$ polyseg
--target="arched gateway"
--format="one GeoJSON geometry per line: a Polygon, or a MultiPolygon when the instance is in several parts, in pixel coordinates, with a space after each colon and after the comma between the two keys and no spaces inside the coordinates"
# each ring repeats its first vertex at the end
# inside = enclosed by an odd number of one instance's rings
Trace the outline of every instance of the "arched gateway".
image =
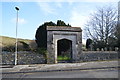
{"type": "Polygon", "coordinates": [[[72,60],[72,41],[67,39],[61,39],[57,41],[57,61],[60,62],[71,62],[72,60]]]}
{"type": "Polygon", "coordinates": [[[76,27],[72,27],[58,26],[47,26],[47,46],[48,56],[47,63],[58,63],[58,60],[57,62],[58,55],[66,55],[70,57],[72,62],[78,62],[79,60],[80,55],[82,50],[81,51],[82,45],[82,32],[81,28],[76,27]],[[68,53],[63,53],[66,52],[68,53]]]}

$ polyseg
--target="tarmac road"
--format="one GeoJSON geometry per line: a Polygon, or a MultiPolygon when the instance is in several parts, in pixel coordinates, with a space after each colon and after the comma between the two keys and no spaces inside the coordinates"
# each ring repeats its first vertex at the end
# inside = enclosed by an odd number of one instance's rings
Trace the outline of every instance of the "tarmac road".
{"type": "Polygon", "coordinates": [[[25,73],[21,73],[7,74],[2,74],[2,77],[5,78],[118,78],[118,71],[115,67],[115,69],[104,69],[94,70],[96,69],[92,70],[82,70],[68,71],[64,71],[50,72],[35,72],[25,73]]]}

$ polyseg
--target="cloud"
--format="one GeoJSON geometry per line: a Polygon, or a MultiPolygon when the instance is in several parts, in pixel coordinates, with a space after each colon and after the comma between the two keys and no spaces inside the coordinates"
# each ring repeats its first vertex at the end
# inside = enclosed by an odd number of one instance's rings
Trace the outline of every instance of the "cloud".
{"type": "Polygon", "coordinates": [[[55,4],[58,8],[62,8],[62,3],[60,2],[56,2],[55,4]]]}
{"type": "Polygon", "coordinates": [[[69,21],[71,25],[75,27],[79,27],[83,28],[84,26],[84,25],[88,19],[88,16],[82,15],[78,12],[73,10],[71,14],[70,21],[69,21]]]}
{"type": "Polygon", "coordinates": [[[118,2],[118,0],[83,0],[86,2],[118,2]]]}
{"type": "Polygon", "coordinates": [[[33,1],[44,2],[67,2],[71,3],[76,2],[118,2],[120,0],[35,0],[33,1]]]}
{"type": "MultiPolygon", "coordinates": [[[[78,8],[71,10],[71,16],[69,20],[69,23],[74,27],[81,27],[83,31],[82,34],[83,37],[82,42],[84,45],[86,43],[86,39],[84,37],[85,34],[84,27],[86,23],[89,19],[89,16],[87,16],[83,14],[82,14],[77,10],[78,8]]],[[[91,12],[92,12],[92,11],[91,10],[91,12]]]]}
{"type": "Polygon", "coordinates": [[[1,0],[1,2],[71,2],[69,3],[76,2],[118,2],[120,0],[1,0]]]}
{"type": "MultiPolygon", "coordinates": [[[[23,18],[18,18],[18,23],[20,24],[24,24],[28,22],[23,18]]],[[[10,20],[15,23],[16,22],[16,18],[14,18],[12,19],[10,20]]]]}
{"type": "Polygon", "coordinates": [[[41,9],[46,13],[55,14],[55,9],[53,8],[51,8],[53,7],[48,4],[50,3],[44,2],[37,2],[37,3],[40,8],[41,9]]]}

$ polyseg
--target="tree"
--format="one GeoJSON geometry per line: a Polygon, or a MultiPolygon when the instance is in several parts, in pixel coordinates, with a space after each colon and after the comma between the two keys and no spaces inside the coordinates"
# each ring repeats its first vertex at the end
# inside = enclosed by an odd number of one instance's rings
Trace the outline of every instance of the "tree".
{"type": "Polygon", "coordinates": [[[56,24],[51,21],[50,22],[46,22],[40,26],[39,27],[36,32],[35,39],[36,37],[36,42],[38,47],[45,48],[46,50],[47,46],[47,43],[46,45],[47,41],[47,32],[46,27],[49,26],[56,26],[56,24]]]}
{"type": "Polygon", "coordinates": [[[86,27],[86,31],[88,35],[89,33],[89,37],[91,37],[93,41],[98,43],[98,41],[104,44],[106,46],[104,46],[105,48],[108,44],[109,37],[110,39],[111,37],[114,38],[115,28],[116,28],[116,24],[115,20],[117,19],[117,11],[113,9],[113,8],[109,6],[110,7],[107,7],[99,8],[96,12],[92,14],[90,20],[87,22],[86,27]]]}
{"type": "Polygon", "coordinates": [[[69,26],[67,27],[71,26],[69,25],[70,24],[66,25],[64,21],[58,20],[56,25],[54,22],[50,21],[51,22],[46,22],[40,26],[39,27],[36,32],[35,38],[37,39],[35,40],[37,44],[38,47],[41,48],[47,49],[47,32],[46,27],[48,26],[69,26]]]}
{"type": "Polygon", "coordinates": [[[66,26],[70,27],[72,26],[68,24],[68,26],[64,21],[58,20],[57,22],[57,26],[66,26]]]}

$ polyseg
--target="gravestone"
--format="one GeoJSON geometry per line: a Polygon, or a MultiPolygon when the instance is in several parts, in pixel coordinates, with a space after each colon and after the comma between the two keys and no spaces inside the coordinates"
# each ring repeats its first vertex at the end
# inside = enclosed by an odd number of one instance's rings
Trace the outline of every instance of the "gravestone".
{"type": "Polygon", "coordinates": [[[58,26],[47,26],[47,48],[48,53],[47,56],[48,56],[47,59],[47,63],[49,64],[58,63],[57,59],[58,53],[57,49],[58,47],[58,41],[62,40],[60,41],[65,40],[71,42],[70,46],[71,46],[70,50],[71,49],[72,62],[78,62],[80,57],[80,55],[82,52],[82,32],[81,28],[77,27],[72,27],[58,26]]]}

